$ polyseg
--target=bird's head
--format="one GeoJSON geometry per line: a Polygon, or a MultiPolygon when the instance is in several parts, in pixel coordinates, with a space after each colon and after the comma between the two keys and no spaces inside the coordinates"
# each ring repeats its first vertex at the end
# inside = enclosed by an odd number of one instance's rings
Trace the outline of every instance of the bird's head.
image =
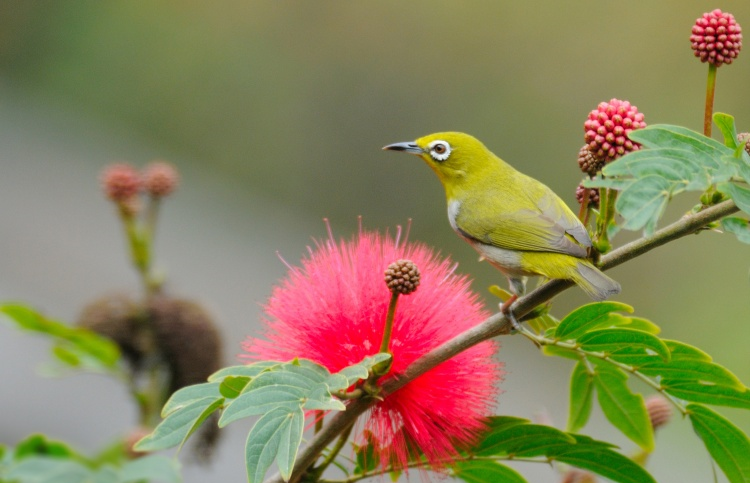
{"type": "Polygon", "coordinates": [[[428,135],[411,142],[403,142],[388,145],[382,148],[386,150],[401,151],[419,156],[434,170],[446,188],[464,179],[469,175],[478,173],[491,164],[494,157],[488,149],[477,139],[470,135],[458,132],[442,132],[428,135]]]}

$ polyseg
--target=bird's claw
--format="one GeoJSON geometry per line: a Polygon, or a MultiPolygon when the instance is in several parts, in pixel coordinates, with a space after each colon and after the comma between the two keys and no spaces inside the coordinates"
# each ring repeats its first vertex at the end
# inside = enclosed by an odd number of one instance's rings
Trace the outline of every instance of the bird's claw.
{"type": "Polygon", "coordinates": [[[513,294],[510,298],[500,305],[500,309],[503,314],[507,317],[510,322],[513,332],[516,332],[520,330],[520,325],[513,313],[512,306],[517,299],[519,295],[513,294]]]}

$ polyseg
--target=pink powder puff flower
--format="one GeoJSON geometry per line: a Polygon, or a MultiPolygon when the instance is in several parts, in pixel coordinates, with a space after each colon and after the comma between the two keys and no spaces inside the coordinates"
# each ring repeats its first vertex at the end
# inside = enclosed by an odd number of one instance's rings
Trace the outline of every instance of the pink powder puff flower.
{"type": "MultiPolygon", "coordinates": [[[[390,263],[400,259],[408,259],[418,266],[422,277],[417,291],[399,298],[390,346],[393,357],[392,369],[380,382],[404,371],[412,362],[435,347],[481,322],[489,316],[470,287],[468,278],[454,273],[455,264],[448,259],[440,258],[426,245],[399,240],[400,229],[395,237],[364,231],[360,228],[359,234],[349,241],[336,241],[329,230],[329,240],[317,241],[299,268],[290,267],[287,277],[274,289],[265,307],[263,339],[250,337],[243,344],[246,360],[289,360],[295,357],[308,358],[335,372],[379,351],[391,294],[382,275],[390,263]]],[[[404,468],[414,445],[422,451],[431,467],[440,468],[454,460],[460,448],[472,443],[485,427],[485,418],[492,414],[503,373],[502,364],[495,360],[498,345],[494,342],[485,342],[474,346],[417,378],[373,407],[358,438],[361,442],[368,430],[377,441],[376,450],[383,466],[390,463],[404,468]]]]}

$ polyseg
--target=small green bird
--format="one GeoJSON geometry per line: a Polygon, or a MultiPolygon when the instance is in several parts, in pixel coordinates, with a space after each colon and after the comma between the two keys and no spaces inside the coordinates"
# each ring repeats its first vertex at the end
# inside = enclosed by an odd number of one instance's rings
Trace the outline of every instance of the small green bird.
{"type": "Polygon", "coordinates": [[[528,276],[540,275],[550,279],[564,279],[574,281],[594,300],[602,300],[620,291],[620,285],[597,269],[586,257],[591,240],[585,227],[565,203],[546,185],[518,171],[499,158],[474,137],[460,132],[442,132],[420,138],[413,142],[403,142],[384,146],[384,150],[401,151],[419,156],[432,168],[442,183],[446,193],[448,217],[452,228],[478,251],[482,257],[498,269],[508,278],[513,297],[502,306],[503,311],[511,316],[510,307],[517,297],[525,294],[525,284],[528,276]]]}

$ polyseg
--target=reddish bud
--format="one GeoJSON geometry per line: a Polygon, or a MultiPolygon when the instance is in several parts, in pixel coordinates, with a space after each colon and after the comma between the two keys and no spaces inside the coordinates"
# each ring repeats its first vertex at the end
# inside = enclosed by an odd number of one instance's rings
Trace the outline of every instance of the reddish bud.
{"type": "Polygon", "coordinates": [[[121,163],[108,166],[102,173],[101,178],[102,186],[107,197],[115,202],[122,203],[126,202],[136,196],[142,187],[142,181],[136,169],[130,165],[121,163]]]}
{"type": "Polygon", "coordinates": [[[738,55],[742,46],[742,38],[741,27],[735,20],[734,16],[727,12],[722,12],[719,8],[704,14],[696,20],[692,28],[690,37],[691,47],[695,54],[703,63],[707,62],[718,67],[724,64],[731,64],[738,55]]]}
{"type": "Polygon", "coordinates": [[[145,189],[151,196],[158,197],[167,196],[177,188],[179,180],[179,176],[176,169],[170,164],[162,161],[158,161],[150,164],[145,168],[143,176],[145,189]]]}
{"type": "Polygon", "coordinates": [[[579,204],[583,204],[584,198],[587,190],[588,192],[588,206],[596,209],[599,207],[600,199],[600,194],[598,188],[586,188],[580,183],[576,189],[576,198],[579,204]]]}
{"type": "Polygon", "coordinates": [[[609,162],[631,151],[639,150],[640,145],[629,140],[627,136],[633,130],[642,128],[646,126],[643,114],[638,112],[637,107],[632,105],[627,101],[622,101],[614,98],[607,102],[602,102],[596,109],[591,111],[584,124],[585,140],[590,151],[596,158],[605,162],[609,162]]]}
{"type": "Polygon", "coordinates": [[[672,416],[672,408],[669,402],[662,396],[658,395],[654,395],[646,399],[645,403],[649,418],[653,428],[655,430],[667,424],[670,420],[672,416]]]}

